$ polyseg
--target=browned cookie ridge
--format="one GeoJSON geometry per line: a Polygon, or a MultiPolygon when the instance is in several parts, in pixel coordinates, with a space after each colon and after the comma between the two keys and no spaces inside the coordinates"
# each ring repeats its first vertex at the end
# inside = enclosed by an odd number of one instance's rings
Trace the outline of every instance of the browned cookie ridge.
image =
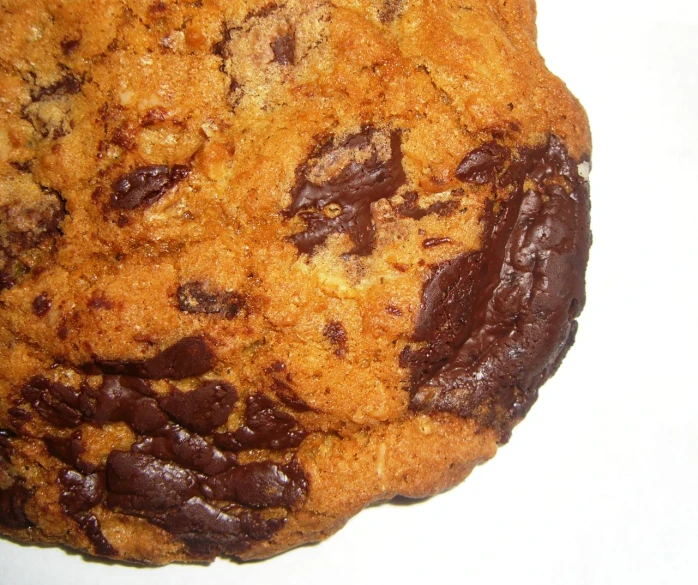
{"type": "Polygon", "coordinates": [[[590,243],[589,198],[590,139],[585,113],[560,81],[546,70],[535,46],[535,9],[529,0],[430,1],[209,0],[193,3],[99,0],[61,3],[14,0],[0,9],[0,68],[0,398],[0,531],[18,541],[66,545],[96,556],[143,563],[209,560],[221,555],[245,559],[263,558],[329,536],[365,506],[399,495],[423,498],[460,482],[505,443],[573,342],[584,298],[584,275],[590,243]]]}

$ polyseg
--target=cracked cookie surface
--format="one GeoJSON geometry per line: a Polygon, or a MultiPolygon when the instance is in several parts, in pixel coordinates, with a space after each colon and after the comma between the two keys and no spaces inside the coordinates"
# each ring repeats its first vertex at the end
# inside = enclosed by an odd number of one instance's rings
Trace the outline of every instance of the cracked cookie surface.
{"type": "Polygon", "coordinates": [[[93,555],[144,563],[211,560],[218,555],[258,559],[331,535],[364,506],[399,495],[422,498],[457,484],[506,442],[572,344],[584,301],[584,276],[589,246],[590,136],[584,112],[562,83],[547,71],[535,45],[535,9],[531,0],[420,1],[416,0],[88,2],[10,0],[0,7],[0,242],[0,532],[21,541],[63,544],[93,555]]]}

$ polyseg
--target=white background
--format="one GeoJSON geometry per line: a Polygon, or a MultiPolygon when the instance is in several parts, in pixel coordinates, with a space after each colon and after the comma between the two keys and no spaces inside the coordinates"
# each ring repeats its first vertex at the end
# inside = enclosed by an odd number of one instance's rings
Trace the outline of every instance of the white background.
{"type": "Polygon", "coordinates": [[[592,219],[594,242],[588,274],[588,298],[576,344],[558,374],[543,389],[539,401],[495,459],[475,471],[463,485],[431,500],[410,505],[384,505],[365,510],[334,537],[318,546],[305,547],[267,561],[243,565],[221,560],[210,566],[174,566],[158,569],[142,569],[99,563],[59,550],[20,546],[0,540],[0,584],[139,584],[161,582],[173,585],[210,582],[244,584],[445,583],[691,585],[698,583],[698,384],[696,377],[698,314],[698,112],[698,4],[692,0],[539,0],[539,42],[550,69],[562,77],[587,108],[593,130],[592,219]]]}

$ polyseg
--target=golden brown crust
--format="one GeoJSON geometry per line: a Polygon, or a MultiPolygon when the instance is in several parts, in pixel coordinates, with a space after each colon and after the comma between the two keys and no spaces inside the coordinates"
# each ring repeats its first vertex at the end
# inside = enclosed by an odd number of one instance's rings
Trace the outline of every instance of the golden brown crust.
{"type": "MultiPolygon", "coordinates": [[[[146,563],[207,559],[219,554],[258,559],[331,535],[364,506],[401,494],[412,498],[435,494],[463,480],[474,466],[492,457],[503,434],[486,400],[469,412],[449,406],[415,410],[405,347],[425,349],[415,332],[424,316],[425,287],[449,261],[485,251],[502,201],[517,202],[517,191],[539,190],[542,203],[578,194],[575,279],[582,279],[588,244],[586,171],[591,139],[584,111],[562,82],[547,71],[535,45],[535,3],[531,0],[418,1],[334,0],[155,2],[11,0],[0,9],[0,469],[0,529],[21,541],[62,543],[93,554],[146,563]],[[177,497],[154,510],[138,502],[148,489],[115,488],[127,472],[147,483],[156,471],[178,474],[177,497]],[[477,175],[463,158],[494,142],[509,152],[507,162],[477,175]],[[220,464],[196,462],[171,453],[175,432],[184,432],[220,464]],[[191,391],[226,414],[211,422],[179,394],[191,391]],[[254,472],[276,487],[274,498],[249,493],[254,472]],[[208,505],[224,515],[225,525],[197,516],[208,505]],[[505,172],[518,163],[526,178],[506,183],[505,172]],[[545,179],[531,179],[539,162],[550,169],[545,179]],[[239,483],[224,486],[221,473],[239,483]]],[[[564,351],[549,355],[537,384],[555,368],[564,351]]],[[[583,304],[583,293],[576,291],[567,332],[583,304]]]]}

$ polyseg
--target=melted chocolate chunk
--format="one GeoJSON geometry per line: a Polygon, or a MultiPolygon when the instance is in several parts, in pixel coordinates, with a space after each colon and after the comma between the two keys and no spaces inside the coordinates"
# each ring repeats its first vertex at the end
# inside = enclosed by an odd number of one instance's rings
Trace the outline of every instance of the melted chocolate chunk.
{"type": "MultiPolygon", "coordinates": [[[[187,545],[192,553],[208,557],[223,553],[234,554],[248,548],[253,540],[267,539],[285,523],[283,518],[265,519],[256,512],[239,508],[239,504],[257,508],[276,506],[290,507],[299,505],[304,499],[308,489],[307,480],[297,462],[286,465],[278,465],[270,462],[256,463],[231,468],[211,476],[196,474],[174,463],[167,463],[148,454],[113,451],[110,455],[107,464],[107,479],[109,490],[107,502],[110,507],[118,507],[123,513],[145,517],[150,521],[166,529],[187,545]],[[205,500],[212,499],[237,502],[230,510],[205,500]]],[[[211,470],[209,462],[198,467],[204,474],[211,470]]]]}
{"type": "Polygon", "coordinates": [[[149,455],[118,451],[111,451],[107,461],[107,481],[108,489],[107,502],[109,506],[121,508],[127,514],[142,514],[147,515],[166,511],[171,508],[180,506],[190,498],[199,495],[194,473],[175,464],[163,461],[149,455]]]}
{"type": "Polygon", "coordinates": [[[465,182],[477,184],[484,184],[494,182],[495,178],[503,169],[505,165],[509,160],[511,152],[509,148],[493,141],[485,144],[481,147],[472,151],[466,155],[459,165],[455,173],[456,177],[465,182]]]}
{"type": "Polygon", "coordinates": [[[32,303],[32,310],[35,316],[42,317],[46,315],[49,311],[51,307],[51,301],[45,292],[35,297],[32,303]]]}
{"type": "Polygon", "coordinates": [[[274,55],[274,61],[282,65],[295,65],[295,33],[292,32],[278,37],[271,45],[274,55]]]}
{"type": "Polygon", "coordinates": [[[170,395],[160,400],[161,407],[176,420],[186,427],[200,434],[206,434],[226,422],[237,401],[237,392],[233,386],[223,382],[214,381],[206,383],[197,389],[187,392],[183,392],[172,386],[170,395]]]}
{"type": "Polygon", "coordinates": [[[31,420],[32,418],[32,414],[19,407],[12,407],[8,409],[8,414],[11,416],[10,421],[14,428],[21,428],[23,424],[31,420]]]}
{"type": "Polygon", "coordinates": [[[31,92],[31,98],[33,102],[43,101],[55,98],[79,93],[82,85],[82,81],[70,73],[56,82],[46,87],[41,87],[31,92]]]}
{"type": "Polygon", "coordinates": [[[286,217],[301,216],[307,224],[306,231],[291,236],[290,240],[301,253],[311,254],[334,233],[347,233],[354,245],[348,254],[357,255],[369,255],[374,247],[375,226],[371,214],[371,204],[381,199],[392,197],[407,180],[402,165],[401,134],[397,130],[388,135],[368,126],[361,133],[351,136],[337,146],[330,141],[320,149],[317,156],[311,159],[298,169],[296,183],[291,193],[293,200],[289,208],[283,212],[286,217]]]}
{"type": "Polygon", "coordinates": [[[105,492],[105,476],[103,472],[84,475],[70,469],[64,469],[59,472],[58,480],[62,490],[59,499],[62,508],[65,514],[77,522],[79,526],[93,545],[96,553],[105,556],[114,556],[119,553],[108,541],[102,532],[99,521],[90,511],[103,500],[105,492]]]}
{"type": "Polygon", "coordinates": [[[245,449],[271,449],[278,450],[298,447],[307,434],[292,416],[280,410],[272,400],[263,394],[259,393],[248,397],[246,406],[245,419],[245,424],[232,433],[218,433],[213,436],[217,445],[225,450],[239,451],[245,449]]]}
{"type": "Polygon", "coordinates": [[[292,507],[302,501],[307,490],[307,481],[296,463],[289,465],[280,465],[270,462],[257,462],[233,468],[228,471],[206,479],[205,484],[205,494],[212,499],[232,501],[255,508],[278,507],[276,506],[292,507]]]}
{"type": "Polygon", "coordinates": [[[0,525],[6,528],[13,529],[25,529],[34,525],[26,515],[25,510],[26,504],[32,493],[19,481],[15,480],[13,484],[7,489],[0,489],[0,525]]]}
{"type": "Polygon", "coordinates": [[[405,202],[396,207],[396,210],[401,216],[419,220],[428,215],[432,214],[436,214],[443,217],[451,214],[457,209],[458,205],[457,201],[453,200],[441,201],[432,204],[426,208],[421,208],[417,206],[418,200],[418,194],[414,192],[409,192],[402,195],[405,202]]]}
{"type": "Polygon", "coordinates": [[[81,42],[80,39],[74,39],[64,38],[60,43],[61,49],[64,55],[69,56],[78,48],[81,42]]]}
{"type": "Polygon", "coordinates": [[[336,356],[342,358],[346,355],[347,347],[347,334],[341,322],[337,321],[332,321],[327,324],[323,330],[323,336],[331,342],[336,348],[334,352],[336,356]]]}
{"type": "Polygon", "coordinates": [[[79,526],[93,545],[95,553],[102,556],[116,556],[120,553],[109,542],[103,533],[98,519],[92,514],[89,513],[80,514],[75,518],[79,526]]]}
{"type": "Polygon", "coordinates": [[[310,410],[310,408],[306,402],[302,400],[290,386],[281,380],[274,378],[270,387],[280,401],[291,408],[299,412],[304,412],[310,410]]]}
{"type": "Polygon", "coordinates": [[[278,10],[284,6],[280,5],[275,2],[269,2],[260,8],[256,10],[252,10],[245,15],[244,19],[244,23],[255,18],[265,18],[278,10]]]}
{"type": "Polygon", "coordinates": [[[71,517],[75,517],[79,514],[89,510],[98,504],[103,500],[105,492],[105,476],[103,472],[96,473],[89,475],[84,475],[76,471],[68,469],[62,469],[59,474],[59,483],[62,489],[60,497],[60,502],[66,514],[71,517]]]}
{"type": "MultiPolygon", "coordinates": [[[[60,470],[58,481],[61,490],[59,500],[64,513],[74,520],[92,544],[97,554],[114,556],[119,553],[108,541],[93,510],[103,503],[121,513],[141,517],[169,531],[197,557],[206,558],[220,554],[237,554],[250,547],[253,541],[268,539],[285,524],[284,511],[300,506],[306,498],[308,481],[296,459],[287,464],[264,461],[239,465],[235,451],[261,448],[284,449],[297,447],[307,434],[292,417],[280,410],[274,402],[260,394],[248,399],[244,426],[235,433],[229,433],[234,448],[214,444],[201,436],[226,423],[238,399],[235,387],[220,381],[209,381],[186,393],[171,385],[169,395],[158,395],[146,379],[132,376],[109,374],[103,370],[146,374],[157,377],[192,371],[176,359],[196,338],[189,338],[148,360],[124,363],[98,361],[85,367],[89,373],[103,373],[101,385],[95,388],[86,381],[76,390],[40,377],[30,380],[22,394],[47,421],[63,425],[84,422],[99,426],[109,423],[124,422],[140,435],[129,451],[112,451],[107,458],[106,471],[98,471],[96,466],[82,460],[85,449],[82,432],[79,428],[69,438],[47,436],[43,439],[51,454],[74,468],[60,470]],[[260,511],[268,508],[281,508],[273,513],[260,511]]],[[[21,491],[0,494],[7,523],[23,524],[21,491]]],[[[9,432],[0,435],[3,443],[9,443],[9,432]]],[[[271,371],[284,372],[283,364],[271,371]]]]}
{"type": "Polygon", "coordinates": [[[62,234],[61,226],[66,214],[64,201],[59,192],[49,189],[42,189],[44,195],[36,205],[0,205],[0,280],[0,291],[11,288],[32,272],[46,267],[52,262],[55,255],[58,239],[62,234]]]}
{"type": "Polygon", "coordinates": [[[151,433],[135,444],[131,448],[133,452],[151,455],[160,459],[174,462],[184,467],[208,475],[214,475],[227,470],[237,463],[236,457],[231,453],[226,453],[218,449],[199,435],[193,434],[177,425],[169,424],[151,433]]]}
{"type": "Polygon", "coordinates": [[[162,411],[154,398],[154,394],[146,382],[137,378],[110,376],[105,376],[100,389],[94,389],[87,384],[83,385],[80,401],[80,407],[87,420],[99,426],[109,422],[126,422],[138,432],[148,432],[153,431],[163,426],[168,422],[168,418],[162,411]]]}
{"type": "Polygon", "coordinates": [[[41,417],[50,423],[58,427],[76,427],[82,422],[82,415],[80,409],[80,393],[74,389],[56,382],[52,382],[41,376],[35,376],[21,390],[22,397],[31,404],[41,417]]]}
{"type": "Polygon", "coordinates": [[[20,173],[27,173],[31,172],[32,160],[25,161],[9,161],[9,164],[13,167],[20,173]]]}
{"type": "Polygon", "coordinates": [[[84,473],[91,473],[95,471],[96,466],[88,462],[84,461],[81,457],[86,451],[81,430],[77,430],[68,438],[64,438],[48,436],[43,439],[49,453],[53,456],[70,465],[84,473]]]}
{"type": "Polygon", "coordinates": [[[227,319],[231,319],[235,317],[245,305],[245,301],[243,297],[234,291],[221,291],[211,290],[206,284],[199,282],[191,282],[180,286],[177,293],[178,304],[180,311],[195,314],[217,314],[227,319]]]}
{"type": "Polygon", "coordinates": [[[264,540],[269,538],[284,525],[285,520],[275,518],[265,519],[258,513],[236,510],[231,515],[198,497],[190,499],[181,506],[173,509],[153,520],[157,524],[174,534],[186,544],[190,552],[203,558],[211,558],[218,555],[240,553],[249,547],[252,540],[264,540]]]}
{"type": "Polygon", "coordinates": [[[6,429],[0,429],[0,459],[8,463],[11,463],[11,458],[14,454],[14,449],[12,443],[12,439],[16,436],[12,432],[6,429]]]}
{"type": "Polygon", "coordinates": [[[185,178],[190,172],[190,168],[184,165],[175,165],[171,168],[164,165],[152,165],[138,168],[121,176],[112,183],[112,195],[109,202],[113,208],[123,210],[131,210],[139,207],[152,205],[162,197],[167,191],[175,186],[185,178]]]}
{"type": "Polygon", "coordinates": [[[150,359],[139,361],[117,361],[96,359],[91,363],[86,364],[82,367],[85,372],[91,374],[105,374],[122,375],[145,379],[179,379],[203,375],[213,368],[215,356],[202,336],[198,336],[184,338],[150,359]]]}
{"type": "Polygon", "coordinates": [[[524,149],[514,157],[507,148],[489,143],[465,157],[458,174],[462,180],[480,184],[490,181],[509,191],[509,197],[485,209],[482,250],[461,255],[436,267],[424,287],[420,312],[413,338],[421,347],[406,346],[401,355],[401,365],[412,370],[411,409],[452,412],[465,417],[471,416],[498,430],[502,442],[507,442],[512,428],[525,414],[536,399],[538,387],[554,372],[574,339],[577,318],[584,304],[584,275],[590,243],[588,185],[577,173],[577,162],[570,159],[563,143],[552,135],[546,146],[524,149]],[[536,188],[524,192],[524,183],[532,181],[536,188]]]}

